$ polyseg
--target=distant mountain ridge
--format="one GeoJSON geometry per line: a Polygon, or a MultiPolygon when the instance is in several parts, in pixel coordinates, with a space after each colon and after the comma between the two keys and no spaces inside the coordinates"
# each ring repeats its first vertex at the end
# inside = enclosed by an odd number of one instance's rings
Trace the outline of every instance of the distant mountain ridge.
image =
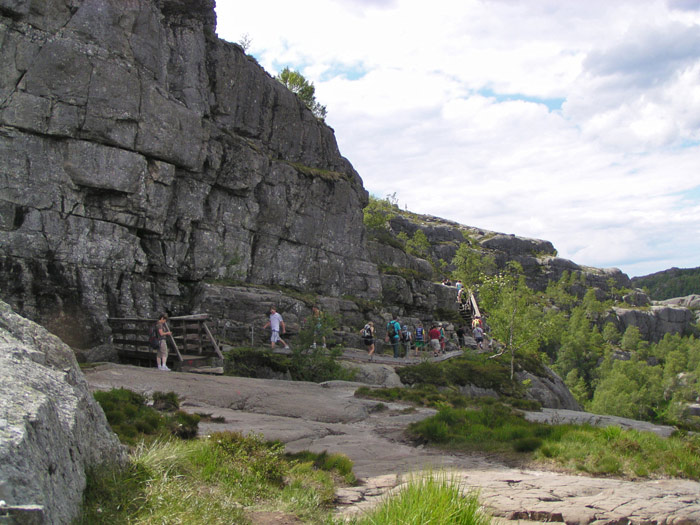
{"type": "Polygon", "coordinates": [[[648,275],[647,276],[635,277],[631,279],[633,286],[647,290],[648,295],[654,300],[664,300],[679,297],[683,297],[694,294],[700,294],[700,267],[687,269],[681,269],[674,267],[673,268],[648,275]]]}

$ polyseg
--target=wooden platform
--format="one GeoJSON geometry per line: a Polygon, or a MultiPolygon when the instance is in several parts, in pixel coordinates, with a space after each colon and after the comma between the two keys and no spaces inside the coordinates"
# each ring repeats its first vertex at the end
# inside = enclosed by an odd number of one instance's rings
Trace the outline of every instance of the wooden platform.
{"type": "MultiPolygon", "coordinates": [[[[208,313],[195,315],[172,317],[166,327],[173,334],[167,338],[169,352],[168,357],[169,366],[174,369],[191,368],[198,366],[212,366],[213,361],[221,362],[223,357],[218,344],[207,324],[209,317],[208,313]]],[[[118,353],[120,360],[146,366],[154,366],[156,362],[156,349],[151,348],[148,341],[150,328],[156,323],[158,319],[130,318],[109,318],[108,322],[112,330],[112,342],[118,353]]]]}

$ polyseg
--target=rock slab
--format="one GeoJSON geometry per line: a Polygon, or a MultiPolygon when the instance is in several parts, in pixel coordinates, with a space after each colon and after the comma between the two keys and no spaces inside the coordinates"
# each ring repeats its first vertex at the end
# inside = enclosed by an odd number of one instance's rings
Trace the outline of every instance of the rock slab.
{"type": "Polygon", "coordinates": [[[13,515],[12,507],[17,507],[15,523],[26,523],[31,517],[37,523],[58,524],[69,523],[77,516],[86,482],[86,471],[107,461],[123,461],[126,457],[125,450],[109,427],[103,412],[93,397],[71,349],[56,337],[37,325],[15,314],[5,303],[0,303],[0,392],[0,499],[7,505],[9,514],[13,515]]]}
{"type": "MultiPolygon", "coordinates": [[[[188,411],[209,413],[226,418],[226,423],[199,425],[202,434],[225,430],[261,433],[268,439],[280,439],[291,452],[306,450],[345,453],[354,463],[355,474],[363,480],[360,486],[342,490],[338,495],[339,514],[357,513],[376,504],[390,491],[399,489],[412,473],[418,473],[430,468],[448,470],[468,490],[479,490],[481,500],[494,515],[506,520],[577,523],[636,523],[681,524],[700,523],[700,483],[686,480],[623,481],[509,467],[483,455],[451,453],[413,445],[402,437],[407,425],[435,413],[429,409],[408,409],[405,405],[388,403],[380,410],[376,401],[355,398],[353,394],[358,384],[335,382],[324,385],[231,377],[197,376],[110,364],[85,372],[92,389],[123,387],[145,394],[155,391],[174,391],[182,397],[181,407],[188,411]]],[[[582,413],[571,411],[572,416],[580,417],[582,413]]]]}

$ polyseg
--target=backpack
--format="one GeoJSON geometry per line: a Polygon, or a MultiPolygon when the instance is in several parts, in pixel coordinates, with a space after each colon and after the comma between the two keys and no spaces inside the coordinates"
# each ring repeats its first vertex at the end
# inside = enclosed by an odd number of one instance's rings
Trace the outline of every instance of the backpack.
{"type": "Polygon", "coordinates": [[[159,334],[158,329],[158,324],[156,323],[150,327],[149,332],[149,340],[148,338],[149,347],[153,349],[158,349],[160,346],[159,334]]]}
{"type": "Polygon", "coordinates": [[[403,326],[400,333],[402,342],[403,341],[406,342],[410,340],[410,338],[408,330],[406,326],[403,326]]]}
{"type": "Polygon", "coordinates": [[[370,329],[369,325],[365,325],[363,329],[362,330],[362,337],[366,338],[370,338],[372,337],[371,328],[370,329]]]}
{"type": "Polygon", "coordinates": [[[390,338],[394,338],[397,335],[395,325],[396,324],[394,321],[390,321],[387,325],[387,334],[390,338]]]}

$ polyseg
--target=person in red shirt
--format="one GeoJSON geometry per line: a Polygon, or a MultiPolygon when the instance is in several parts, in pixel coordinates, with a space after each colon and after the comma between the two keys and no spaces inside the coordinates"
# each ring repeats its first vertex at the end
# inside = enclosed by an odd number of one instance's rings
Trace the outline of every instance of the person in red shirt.
{"type": "Polygon", "coordinates": [[[437,357],[440,351],[440,339],[441,335],[440,331],[437,326],[433,324],[428,334],[430,342],[430,345],[433,351],[433,356],[437,357]]]}

